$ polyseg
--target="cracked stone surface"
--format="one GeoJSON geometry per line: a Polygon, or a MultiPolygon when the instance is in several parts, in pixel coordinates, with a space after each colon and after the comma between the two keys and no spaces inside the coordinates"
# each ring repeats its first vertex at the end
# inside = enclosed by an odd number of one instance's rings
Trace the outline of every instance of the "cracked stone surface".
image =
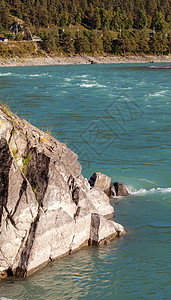
{"type": "Polygon", "coordinates": [[[124,235],[125,231],[124,227],[112,221],[114,213],[114,208],[109,204],[109,199],[105,193],[97,187],[91,189],[87,179],[82,176],[81,171],[81,166],[77,159],[78,156],[63,144],[54,138],[13,114],[3,106],[0,105],[0,276],[4,277],[9,274],[19,277],[26,277],[45,265],[50,261],[68,254],[71,254],[85,245],[89,245],[94,244],[98,245],[109,239],[124,235]]]}

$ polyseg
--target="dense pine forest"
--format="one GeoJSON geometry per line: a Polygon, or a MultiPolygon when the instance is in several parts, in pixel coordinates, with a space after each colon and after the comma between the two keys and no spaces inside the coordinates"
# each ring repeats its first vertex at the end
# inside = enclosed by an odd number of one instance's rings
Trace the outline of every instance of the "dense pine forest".
{"type": "Polygon", "coordinates": [[[39,45],[39,53],[44,50],[48,53],[85,54],[113,54],[117,55],[136,54],[169,54],[171,49],[171,21],[170,0],[1,0],[0,5],[0,35],[4,34],[9,39],[22,40],[24,37],[21,31],[16,36],[12,34],[8,33],[9,27],[15,20],[22,20],[26,26],[30,28],[31,32],[41,38],[39,45]]]}

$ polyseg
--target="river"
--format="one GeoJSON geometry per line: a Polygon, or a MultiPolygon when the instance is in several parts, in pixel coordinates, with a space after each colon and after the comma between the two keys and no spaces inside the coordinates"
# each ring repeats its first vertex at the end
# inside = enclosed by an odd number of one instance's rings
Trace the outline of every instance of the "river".
{"type": "Polygon", "coordinates": [[[23,300],[56,299],[150,299],[170,299],[171,291],[171,234],[171,96],[171,90],[170,69],[149,69],[147,64],[108,64],[100,65],[57,66],[11,67],[0,69],[0,81],[1,101],[6,101],[14,112],[44,131],[49,132],[77,153],[83,168],[82,172],[84,176],[88,178],[96,171],[102,172],[111,177],[113,182],[120,181],[127,185],[131,195],[110,200],[115,210],[115,220],[125,226],[128,234],[122,238],[100,247],[87,247],[69,256],[51,263],[41,270],[24,280],[11,277],[0,281],[0,296],[23,300]]]}

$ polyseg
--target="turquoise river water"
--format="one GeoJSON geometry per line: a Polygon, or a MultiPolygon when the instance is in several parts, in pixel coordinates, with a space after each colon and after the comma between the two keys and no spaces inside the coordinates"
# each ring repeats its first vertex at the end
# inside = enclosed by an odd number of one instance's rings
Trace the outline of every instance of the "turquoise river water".
{"type": "Polygon", "coordinates": [[[12,110],[41,129],[48,131],[78,154],[80,162],[83,168],[83,175],[88,178],[96,171],[102,172],[111,177],[113,182],[118,181],[125,183],[131,192],[131,196],[111,199],[111,203],[115,209],[115,220],[125,226],[128,232],[126,236],[105,246],[84,248],[76,253],[51,263],[41,270],[24,280],[12,278],[0,281],[0,296],[16,299],[46,299],[50,300],[59,299],[155,299],[171,299],[171,131],[171,78],[169,69],[147,69],[148,64],[120,64],[116,65],[97,65],[22,67],[0,68],[0,83],[1,101],[7,100],[12,110]]]}

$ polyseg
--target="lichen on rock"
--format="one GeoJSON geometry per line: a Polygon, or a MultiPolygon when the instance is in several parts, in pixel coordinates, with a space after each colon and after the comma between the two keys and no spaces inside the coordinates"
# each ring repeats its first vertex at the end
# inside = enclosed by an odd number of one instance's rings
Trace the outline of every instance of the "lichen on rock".
{"type": "Polygon", "coordinates": [[[0,275],[12,275],[20,277],[25,277],[31,274],[49,262],[55,259],[74,252],[82,247],[83,245],[100,244],[109,239],[125,234],[125,229],[120,225],[112,221],[114,210],[110,204],[108,196],[96,186],[91,189],[87,179],[82,176],[81,171],[81,166],[77,159],[79,157],[65,145],[22,119],[11,113],[5,111],[0,104],[0,275]]]}

